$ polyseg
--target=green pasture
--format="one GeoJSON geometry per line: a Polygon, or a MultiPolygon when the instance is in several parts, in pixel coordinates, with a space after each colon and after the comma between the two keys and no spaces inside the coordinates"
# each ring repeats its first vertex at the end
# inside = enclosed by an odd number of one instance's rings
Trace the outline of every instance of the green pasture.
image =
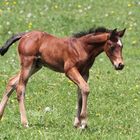
{"type": "MultiPolygon", "coordinates": [[[[104,53],[98,56],[90,72],[90,76],[89,83],[91,91],[88,100],[88,129],[82,131],[73,127],[73,123],[76,112],[75,108],[76,104],[76,86],[66,78],[64,74],[56,73],[48,69],[44,68],[32,77],[29,81],[26,92],[26,109],[30,127],[26,129],[21,126],[20,121],[20,116],[15,92],[12,96],[9,101],[3,117],[0,123],[0,140],[139,140],[140,138],[140,0],[0,0],[0,46],[10,37],[15,33],[33,30],[42,30],[60,37],[69,36],[73,33],[88,29],[91,27],[105,26],[107,28],[112,29],[116,28],[121,29],[127,28],[126,33],[122,40],[124,46],[123,53],[125,63],[125,67],[123,71],[115,71],[112,65],[104,53]]],[[[12,46],[4,57],[0,57],[0,101],[1,99],[9,78],[17,73],[19,69],[18,55],[16,50],[17,43],[12,46]]]]}

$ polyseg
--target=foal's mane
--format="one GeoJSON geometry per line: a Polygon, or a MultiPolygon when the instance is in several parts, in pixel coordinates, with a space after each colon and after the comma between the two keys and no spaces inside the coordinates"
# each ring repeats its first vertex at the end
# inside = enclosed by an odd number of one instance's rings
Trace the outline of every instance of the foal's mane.
{"type": "Polygon", "coordinates": [[[78,38],[89,34],[96,33],[94,34],[99,33],[107,33],[111,31],[111,30],[108,29],[104,27],[100,27],[96,28],[92,27],[94,28],[91,28],[86,31],[81,31],[77,33],[74,33],[73,36],[74,37],[78,38]]]}

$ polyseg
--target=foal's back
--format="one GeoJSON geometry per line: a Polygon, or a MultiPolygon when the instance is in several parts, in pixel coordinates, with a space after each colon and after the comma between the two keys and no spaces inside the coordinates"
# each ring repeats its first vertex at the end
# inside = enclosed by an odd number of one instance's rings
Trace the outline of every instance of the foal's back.
{"type": "Polygon", "coordinates": [[[78,39],[69,37],[65,38],[59,38],[49,34],[45,32],[35,31],[31,32],[30,32],[24,35],[20,40],[18,48],[19,53],[21,62],[30,57],[35,60],[39,58],[41,61],[42,65],[49,67],[54,70],[59,72],[63,72],[65,71],[76,64],[81,59],[85,58],[85,53],[80,42],[78,39]]]}

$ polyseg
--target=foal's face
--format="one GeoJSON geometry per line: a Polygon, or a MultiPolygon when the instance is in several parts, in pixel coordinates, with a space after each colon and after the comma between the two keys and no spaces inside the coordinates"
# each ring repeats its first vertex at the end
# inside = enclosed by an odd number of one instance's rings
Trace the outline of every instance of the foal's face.
{"type": "Polygon", "coordinates": [[[125,29],[121,31],[117,32],[116,30],[117,29],[113,30],[111,34],[109,39],[106,44],[105,51],[110,60],[114,66],[116,70],[122,70],[124,68],[124,64],[122,55],[122,51],[123,45],[121,41],[121,37],[124,35],[125,29]]]}

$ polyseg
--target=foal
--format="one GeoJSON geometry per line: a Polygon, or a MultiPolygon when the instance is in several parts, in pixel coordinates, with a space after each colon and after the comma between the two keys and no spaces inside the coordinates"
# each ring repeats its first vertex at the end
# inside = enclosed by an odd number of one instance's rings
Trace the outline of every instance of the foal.
{"type": "Polygon", "coordinates": [[[21,123],[22,123],[24,127],[28,127],[28,123],[26,115],[25,107],[24,102],[26,85],[30,76],[34,74],[44,66],[49,68],[55,71],[63,73],[73,82],[78,86],[78,99],[77,106],[78,104],[77,114],[75,118],[74,125],[76,127],[87,128],[87,99],[89,92],[89,86],[87,82],[89,75],[89,70],[93,64],[95,59],[100,53],[105,52],[114,66],[116,70],[122,70],[124,66],[122,55],[122,50],[123,46],[120,39],[124,34],[126,29],[117,32],[117,29],[111,30],[104,28],[98,28],[94,30],[93,29],[85,32],[78,33],[71,37],[63,38],[59,38],[49,34],[45,32],[35,31],[30,32],[26,33],[22,33],[12,36],[4,45],[0,50],[0,54],[4,55],[12,44],[18,40],[19,40],[18,51],[20,60],[21,68],[19,73],[10,79],[8,83],[0,105],[0,118],[2,118],[8,99],[15,89],[17,93],[17,100],[18,100],[21,119],[21,123]]]}

